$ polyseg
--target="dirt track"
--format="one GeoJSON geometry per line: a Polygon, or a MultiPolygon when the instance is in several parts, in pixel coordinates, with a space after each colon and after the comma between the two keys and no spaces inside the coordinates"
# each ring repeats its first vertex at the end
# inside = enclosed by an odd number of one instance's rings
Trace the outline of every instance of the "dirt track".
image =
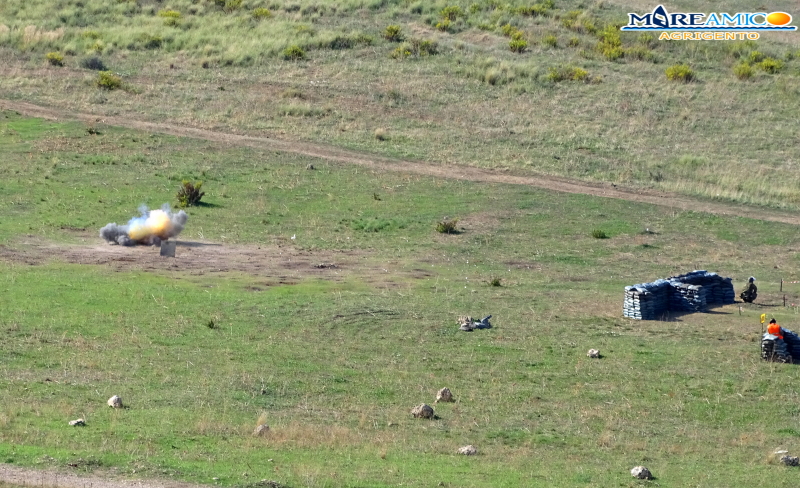
{"type": "Polygon", "coordinates": [[[294,153],[342,163],[355,164],[379,170],[476,181],[525,185],[563,192],[583,194],[612,198],[722,215],[733,215],[756,219],[800,225],[800,216],[779,211],[712,202],[674,194],[648,190],[634,190],[611,185],[595,184],[546,175],[520,176],[472,167],[455,165],[432,165],[419,162],[399,160],[335,147],[329,145],[226,133],[190,127],[144,121],[120,117],[68,112],[57,108],[43,107],[24,102],[0,99],[0,109],[13,110],[25,115],[52,120],[76,120],[88,123],[97,123],[177,136],[208,140],[227,144],[294,153]]]}

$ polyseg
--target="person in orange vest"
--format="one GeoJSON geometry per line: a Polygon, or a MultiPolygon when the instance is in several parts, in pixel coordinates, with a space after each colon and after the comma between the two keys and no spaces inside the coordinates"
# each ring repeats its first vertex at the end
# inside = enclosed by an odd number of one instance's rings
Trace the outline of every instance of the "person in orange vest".
{"type": "Polygon", "coordinates": [[[782,333],[782,329],[777,323],[774,318],[770,320],[767,330],[768,333],[778,337],[779,339],[783,340],[784,338],[782,333]]]}

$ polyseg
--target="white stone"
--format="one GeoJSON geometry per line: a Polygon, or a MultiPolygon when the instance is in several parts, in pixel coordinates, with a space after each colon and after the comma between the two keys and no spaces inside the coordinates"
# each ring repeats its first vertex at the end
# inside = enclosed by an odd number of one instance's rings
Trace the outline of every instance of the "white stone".
{"type": "Polygon", "coordinates": [[[458,453],[464,455],[476,455],[477,453],[477,449],[475,446],[471,445],[467,445],[462,447],[458,449],[458,453]]]}
{"type": "Polygon", "coordinates": [[[635,466],[631,471],[631,475],[636,478],[641,479],[653,479],[652,475],[649,469],[643,466],[635,466]]]}
{"type": "Polygon", "coordinates": [[[108,399],[107,403],[110,407],[117,408],[122,408],[123,406],[122,401],[120,397],[116,395],[115,395],[108,399]]]}
{"type": "Polygon", "coordinates": [[[270,430],[269,426],[265,424],[259,424],[255,429],[253,433],[254,436],[263,436],[268,434],[270,430]]]}
{"type": "Polygon", "coordinates": [[[69,421],[69,425],[72,426],[85,426],[85,420],[81,418],[75,420],[69,421]]]}
{"type": "Polygon", "coordinates": [[[430,419],[434,417],[434,409],[426,404],[421,404],[416,406],[411,410],[411,414],[416,418],[425,418],[430,419]]]}
{"type": "Polygon", "coordinates": [[[600,357],[600,353],[599,350],[595,349],[590,349],[587,354],[588,357],[593,358],[598,358],[600,357]]]}
{"type": "Polygon", "coordinates": [[[446,402],[453,402],[454,399],[450,390],[445,387],[437,392],[437,396],[435,402],[438,403],[439,401],[446,402]]]}

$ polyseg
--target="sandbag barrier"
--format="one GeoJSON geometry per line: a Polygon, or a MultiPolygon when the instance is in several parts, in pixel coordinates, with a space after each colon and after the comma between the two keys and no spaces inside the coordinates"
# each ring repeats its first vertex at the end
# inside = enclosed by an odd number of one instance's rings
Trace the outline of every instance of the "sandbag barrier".
{"type": "Polygon", "coordinates": [[[761,351],[762,359],[769,361],[785,363],[800,363],[800,336],[788,329],[781,328],[784,338],[780,339],[778,336],[766,333],[762,336],[761,351]]]}
{"type": "Polygon", "coordinates": [[[659,279],[653,282],[626,286],[623,307],[623,316],[639,320],[654,320],[660,318],[664,313],[672,311],[689,312],[705,312],[709,304],[726,304],[735,303],[735,293],[731,278],[725,278],[715,273],[704,270],[696,270],[689,273],[665,279],[659,279]]]}

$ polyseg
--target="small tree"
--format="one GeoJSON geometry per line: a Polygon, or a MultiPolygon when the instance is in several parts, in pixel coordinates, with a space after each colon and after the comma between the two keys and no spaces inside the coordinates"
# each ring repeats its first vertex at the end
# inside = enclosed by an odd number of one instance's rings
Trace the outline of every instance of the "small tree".
{"type": "Polygon", "coordinates": [[[203,183],[199,182],[193,185],[190,181],[184,180],[181,187],[176,195],[179,203],[179,207],[184,207],[195,206],[199,204],[201,199],[205,193],[200,191],[203,183]]]}

